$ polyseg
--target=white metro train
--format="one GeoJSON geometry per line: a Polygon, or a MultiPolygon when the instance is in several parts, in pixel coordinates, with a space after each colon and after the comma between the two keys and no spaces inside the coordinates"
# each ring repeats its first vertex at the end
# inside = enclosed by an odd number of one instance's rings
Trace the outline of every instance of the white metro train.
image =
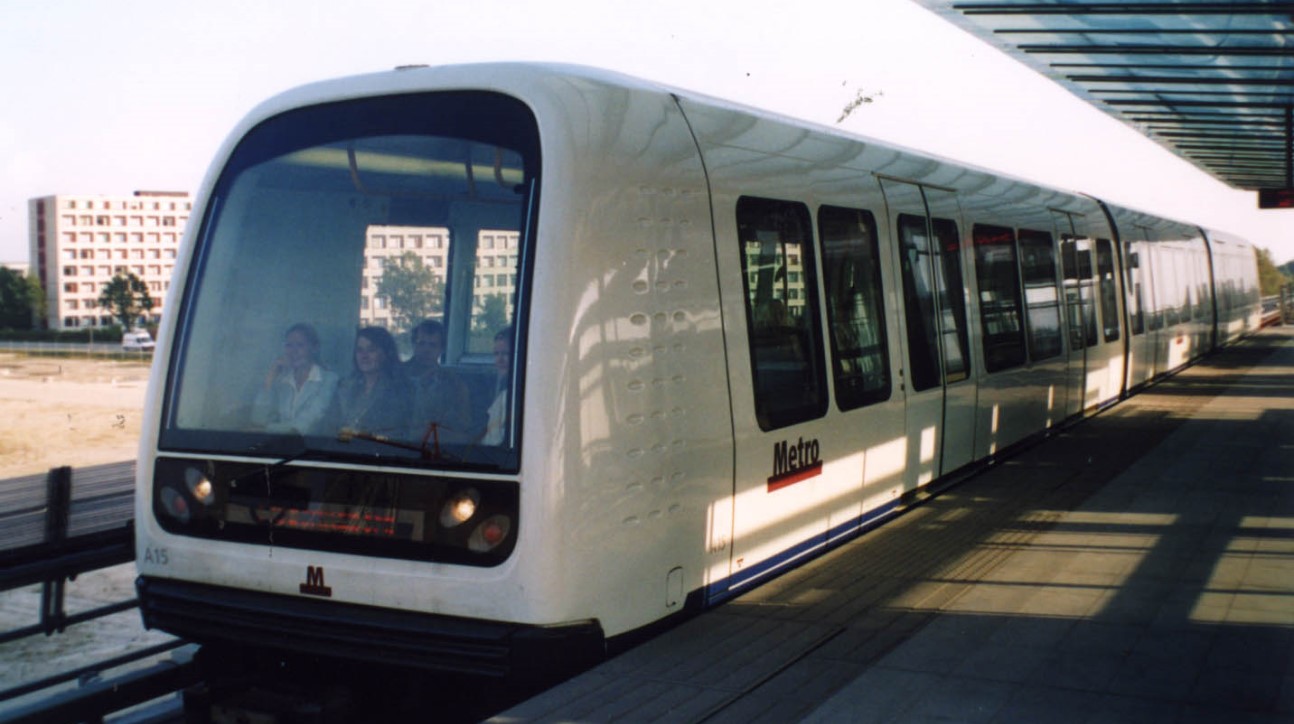
{"type": "Polygon", "coordinates": [[[610,641],[682,611],[715,604],[853,535],[1010,448],[1108,404],[1260,326],[1255,250],[1236,238],[849,135],[605,72],[540,64],[405,69],[305,86],[263,103],[235,130],[203,183],[172,288],[175,311],[164,322],[138,464],[137,556],[144,623],[200,642],[495,675],[522,673],[547,651],[596,657],[610,641]]]}

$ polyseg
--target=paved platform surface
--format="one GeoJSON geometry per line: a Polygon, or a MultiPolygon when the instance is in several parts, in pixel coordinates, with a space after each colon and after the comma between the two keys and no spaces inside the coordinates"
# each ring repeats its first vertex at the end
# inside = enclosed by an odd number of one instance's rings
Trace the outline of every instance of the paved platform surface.
{"type": "Polygon", "coordinates": [[[1294,722],[1294,330],[1278,327],[1221,353],[963,483],[863,537],[491,719],[495,722],[789,722],[1294,722]]]}

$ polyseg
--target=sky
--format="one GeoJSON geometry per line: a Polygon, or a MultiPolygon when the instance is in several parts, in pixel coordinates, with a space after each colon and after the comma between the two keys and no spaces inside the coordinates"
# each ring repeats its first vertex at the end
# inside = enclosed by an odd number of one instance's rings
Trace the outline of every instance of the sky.
{"type": "Polygon", "coordinates": [[[558,61],[607,68],[913,148],[1061,189],[1085,192],[1122,205],[1239,235],[1270,251],[1276,264],[1294,260],[1294,210],[1258,211],[1254,192],[1233,190],[1027,68],[908,0],[774,2],[762,0],[529,0],[372,0],[344,3],[327,0],[226,0],[217,4],[143,0],[3,0],[0,4],[0,85],[9,97],[0,107],[0,261],[28,261],[28,199],[53,194],[128,194],[136,190],[195,191],[229,130],[257,103],[291,87],[328,78],[389,70],[399,65],[502,61],[558,61]],[[860,95],[871,98],[838,123],[842,110],[860,95]]]}

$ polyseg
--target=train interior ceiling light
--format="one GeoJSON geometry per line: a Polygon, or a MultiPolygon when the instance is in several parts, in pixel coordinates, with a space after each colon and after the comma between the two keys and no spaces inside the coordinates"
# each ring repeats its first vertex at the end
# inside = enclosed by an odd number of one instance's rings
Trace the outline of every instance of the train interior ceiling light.
{"type": "Polygon", "coordinates": [[[1129,125],[1233,188],[1258,191],[1259,208],[1294,208],[1294,2],[1148,2],[916,0],[929,9],[1039,71],[1088,102],[1129,125]]]}

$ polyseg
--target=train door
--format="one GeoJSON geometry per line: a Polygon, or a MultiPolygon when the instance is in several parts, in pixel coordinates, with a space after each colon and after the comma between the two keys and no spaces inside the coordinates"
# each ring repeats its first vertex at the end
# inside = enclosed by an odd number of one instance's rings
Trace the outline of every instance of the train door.
{"type": "MultiPolygon", "coordinates": [[[[745,196],[736,199],[735,232],[741,275],[741,310],[734,310],[733,319],[744,320],[748,353],[736,349],[732,359],[747,368],[731,370],[735,424],[735,483],[733,503],[732,573],[727,585],[733,590],[825,543],[833,498],[857,495],[857,475],[849,486],[839,482],[821,422],[829,407],[817,278],[816,249],[810,210],[805,203],[745,196]]],[[[743,339],[739,331],[731,339],[743,339]]]]}
{"type": "Polygon", "coordinates": [[[824,476],[831,475],[833,466],[840,471],[825,492],[831,496],[829,536],[849,535],[863,521],[885,512],[903,491],[906,450],[904,401],[894,382],[902,364],[892,301],[887,303],[886,287],[892,288],[893,280],[884,270],[893,267],[892,246],[881,243],[878,222],[884,223],[883,201],[869,193],[864,198],[867,209],[825,204],[817,209],[827,336],[834,403],[825,420],[822,442],[824,450],[846,450],[846,460],[828,461],[824,476]],[[858,496],[860,466],[862,489],[858,496]]]}
{"type": "Polygon", "coordinates": [[[1143,268],[1142,255],[1146,247],[1146,233],[1143,227],[1134,227],[1124,241],[1125,303],[1127,310],[1128,330],[1129,338],[1128,342],[1127,383],[1130,388],[1148,382],[1153,373],[1152,366],[1153,348],[1150,343],[1150,336],[1146,334],[1146,302],[1149,292],[1149,280],[1143,268]]]}
{"type": "Polygon", "coordinates": [[[1126,356],[1123,335],[1125,331],[1120,304],[1118,261],[1113,240],[1099,236],[1094,239],[1092,254],[1094,278],[1091,290],[1095,299],[1095,308],[1097,320],[1095,346],[1088,350],[1088,385],[1096,394],[1095,403],[1103,404],[1116,400],[1124,390],[1126,356]]]}
{"type": "Polygon", "coordinates": [[[970,462],[973,457],[976,391],[971,372],[961,243],[957,220],[960,215],[955,193],[883,178],[889,221],[899,250],[897,275],[903,288],[906,366],[900,378],[905,393],[907,452],[905,486],[909,491],[970,462]]]}
{"type": "Polygon", "coordinates": [[[1061,269],[1068,345],[1068,363],[1066,405],[1066,418],[1083,413],[1086,402],[1087,357],[1088,339],[1095,336],[1095,322],[1092,318],[1090,281],[1091,277],[1090,240],[1079,238],[1075,235],[1071,217],[1063,212],[1053,212],[1060,244],[1061,269]]]}

